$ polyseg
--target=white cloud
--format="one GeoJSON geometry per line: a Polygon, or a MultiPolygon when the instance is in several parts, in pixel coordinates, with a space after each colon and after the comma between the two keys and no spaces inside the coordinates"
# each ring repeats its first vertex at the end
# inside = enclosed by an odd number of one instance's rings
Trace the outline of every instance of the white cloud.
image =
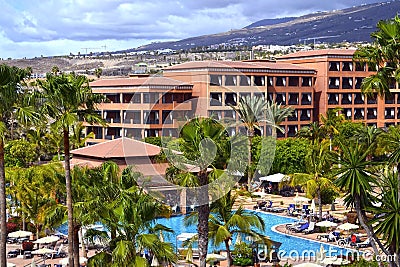
{"type": "Polygon", "coordinates": [[[12,1],[0,0],[2,11],[0,18],[0,57],[17,57],[59,54],[81,51],[80,47],[98,47],[106,42],[109,47],[117,49],[130,48],[156,40],[166,40],[179,39],[206,34],[216,33],[244,27],[254,22],[262,19],[305,14],[313,11],[338,9],[364,3],[376,2],[379,0],[358,0],[354,1],[342,0],[331,1],[311,0],[296,1],[290,0],[201,0],[165,0],[161,1],[117,0],[90,1],[84,0],[42,0],[39,4],[35,1],[25,0],[16,0],[12,1]]]}

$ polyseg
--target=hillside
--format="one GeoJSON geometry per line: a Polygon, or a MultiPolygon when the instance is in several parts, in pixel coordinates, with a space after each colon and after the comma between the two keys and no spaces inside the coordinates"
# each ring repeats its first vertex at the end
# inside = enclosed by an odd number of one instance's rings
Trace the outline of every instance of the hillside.
{"type": "Polygon", "coordinates": [[[365,5],[335,11],[314,13],[275,24],[276,21],[266,20],[254,23],[242,29],[217,34],[195,37],[173,42],[163,42],[146,45],[127,51],[140,51],[170,49],[176,50],[181,49],[186,49],[200,46],[221,45],[255,45],[262,44],[291,45],[301,43],[305,41],[311,42],[320,40],[324,42],[337,43],[345,41],[352,42],[365,42],[370,41],[370,33],[376,29],[376,25],[379,20],[392,19],[400,9],[400,1],[397,0],[388,2],[365,5]],[[264,25],[272,22],[272,25],[264,25]],[[263,25],[263,26],[254,27],[258,25],[263,25]]]}

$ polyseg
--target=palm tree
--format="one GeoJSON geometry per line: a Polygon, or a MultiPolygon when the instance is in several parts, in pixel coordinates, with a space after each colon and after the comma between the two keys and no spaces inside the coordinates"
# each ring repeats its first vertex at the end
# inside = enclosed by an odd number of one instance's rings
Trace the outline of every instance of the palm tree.
{"type": "MultiPolygon", "coordinates": [[[[398,175],[396,172],[391,171],[379,177],[381,178],[377,184],[379,194],[377,197],[377,201],[382,205],[367,207],[367,209],[375,214],[375,219],[371,220],[370,224],[372,225],[376,235],[384,237],[383,242],[389,253],[388,255],[395,255],[397,266],[400,266],[400,237],[398,233],[400,222],[400,201],[398,192],[399,188],[398,175]]],[[[396,266],[393,261],[390,266],[396,266]]]]}
{"type": "Polygon", "coordinates": [[[216,247],[224,243],[227,252],[228,266],[232,266],[232,257],[230,249],[230,242],[234,234],[242,234],[250,236],[257,240],[265,240],[268,245],[267,238],[259,232],[263,232],[265,227],[263,219],[255,213],[246,210],[240,207],[234,210],[233,206],[237,197],[231,195],[231,191],[223,197],[212,203],[211,208],[211,212],[209,222],[209,228],[210,230],[209,235],[212,242],[216,247]]]}
{"type": "Polygon", "coordinates": [[[322,219],[322,202],[321,191],[324,189],[333,187],[333,182],[329,179],[329,174],[331,166],[329,160],[329,145],[326,140],[319,143],[312,145],[310,150],[306,157],[306,165],[307,173],[296,173],[292,175],[291,184],[293,186],[300,185],[307,188],[307,196],[312,198],[317,197],[319,205],[319,219],[322,219]]]}
{"type": "Polygon", "coordinates": [[[311,144],[313,145],[316,143],[314,142],[319,142],[323,140],[325,137],[324,129],[323,128],[319,123],[320,122],[312,122],[307,126],[303,127],[297,132],[297,136],[303,138],[307,138],[305,139],[311,140],[311,144]]]}
{"type": "Polygon", "coordinates": [[[283,107],[275,103],[269,102],[265,102],[262,97],[254,97],[246,96],[240,98],[239,102],[237,107],[231,106],[238,114],[240,118],[241,123],[246,127],[247,131],[247,136],[249,140],[248,159],[248,171],[247,173],[248,181],[247,187],[250,191],[253,173],[251,169],[252,163],[251,147],[252,141],[255,134],[256,129],[260,130],[260,124],[267,123],[267,127],[271,127],[276,128],[282,132],[284,132],[283,128],[279,127],[280,123],[284,121],[286,117],[290,116],[293,112],[293,109],[289,107],[283,107]]]}
{"type": "Polygon", "coordinates": [[[342,109],[343,108],[337,107],[338,108],[328,109],[325,116],[322,114],[320,115],[320,119],[324,133],[329,136],[330,142],[329,147],[331,151],[332,149],[332,142],[333,136],[339,134],[338,127],[338,126],[346,120],[344,114],[341,113],[342,109]]]}
{"type": "MultiPolygon", "coordinates": [[[[9,128],[10,122],[13,126],[14,121],[10,121],[10,118],[15,118],[26,125],[31,119],[35,118],[34,108],[30,106],[21,107],[17,108],[21,101],[25,93],[21,86],[21,82],[26,75],[25,71],[16,67],[10,67],[4,64],[0,66],[0,97],[1,101],[0,110],[0,218],[0,228],[1,232],[0,237],[0,267],[6,267],[6,238],[7,234],[6,223],[6,199],[4,157],[4,146],[9,128]]],[[[29,104],[25,102],[24,104],[29,104]]]]}
{"type": "Polygon", "coordinates": [[[55,66],[52,67],[51,72],[53,75],[58,75],[58,74],[60,71],[59,67],[55,65],[55,66]]]}
{"type": "MultiPolygon", "coordinates": [[[[208,221],[210,212],[209,201],[209,192],[208,187],[209,181],[208,168],[211,167],[215,160],[214,156],[220,154],[225,154],[223,144],[226,143],[227,135],[222,125],[211,119],[207,118],[195,118],[183,126],[180,137],[182,141],[180,145],[181,150],[186,158],[181,158],[181,163],[189,163],[199,168],[196,176],[194,182],[200,189],[197,193],[197,199],[201,201],[198,207],[198,224],[197,228],[198,232],[200,267],[205,267],[208,244],[208,234],[209,230],[208,225],[208,221]]],[[[226,158],[224,162],[228,162],[226,158]]]]}
{"type": "Polygon", "coordinates": [[[343,145],[345,144],[339,142],[339,147],[341,152],[339,161],[339,152],[336,152],[336,156],[332,157],[333,163],[340,164],[340,168],[335,168],[335,173],[338,178],[334,181],[335,185],[346,192],[344,201],[346,206],[354,208],[356,210],[358,219],[361,225],[365,230],[370,240],[375,254],[378,255],[378,250],[377,243],[381,249],[383,248],[378,239],[376,239],[371,226],[367,224],[368,220],[366,214],[366,207],[370,207],[374,198],[372,194],[373,191],[372,186],[376,180],[374,174],[370,172],[368,168],[375,164],[374,163],[366,160],[368,154],[370,153],[368,148],[366,149],[361,145],[357,143],[343,145]]]}
{"type": "Polygon", "coordinates": [[[360,48],[355,52],[353,57],[356,62],[365,62],[372,67],[377,67],[377,72],[369,77],[364,78],[361,87],[361,91],[365,94],[369,95],[376,93],[380,96],[390,95],[390,85],[394,80],[398,82],[400,81],[400,34],[400,19],[398,15],[394,19],[380,21],[377,25],[378,30],[370,34],[373,41],[371,45],[365,46],[360,48]]]}
{"type": "Polygon", "coordinates": [[[96,68],[95,70],[95,74],[97,78],[101,78],[100,77],[102,74],[102,69],[100,68],[96,68]]]}
{"type": "Polygon", "coordinates": [[[79,267],[79,255],[74,255],[73,250],[73,208],[71,182],[70,167],[70,128],[80,120],[84,119],[89,123],[104,123],[96,111],[96,104],[102,102],[103,96],[93,94],[91,89],[85,76],[76,76],[72,74],[68,75],[64,74],[57,76],[48,73],[45,81],[38,80],[38,83],[42,90],[42,96],[45,100],[42,107],[45,114],[55,122],[51,123],[57,128],[61,128],[63,132],[64,148],[64,161],[67,199],[68,219],[68,241],[69,265],[79,267]]]}

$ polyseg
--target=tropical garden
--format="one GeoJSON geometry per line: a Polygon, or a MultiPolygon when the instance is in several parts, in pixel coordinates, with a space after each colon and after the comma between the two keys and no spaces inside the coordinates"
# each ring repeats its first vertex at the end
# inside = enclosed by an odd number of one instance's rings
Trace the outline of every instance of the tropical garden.
{"type": "MultiPolygon", "coordinates": [[[[178,259],[173,245],[159,237],[173,230],[155,222],[157,218],[171,216],[171,208],[144,192],[135,182],[142,175],[128,168],[121,171],[114,162],[105,162],[98,168],[70,167],[70,150],[84,145],[87,137],[82,122],[105,125],[96,110],[96,105],[105,100],[101,95],[93,94],[85,76],[61,73],[56,69],[45,78],[26,85],[29,70],[0,65],[0,191],[0,267],[6,266],[6,244],[7,232],[16,228],[32,230],[38,238],[47,229],[53,230],[67,222],[69,266],[79,266],[79,255],[85,255],[85,246],[80,251],[78,234],[84,226],[100,222],[108,231],[88,231],[86,239],[98,238],[107,244],[102,251],[87,261],[89,266],[150,266],[149,261],[142,256],[145,254],[163,264],[175,263],[178,259]],[[18,219],[7,223],[7,209],[18,215],[18,219]]],[[[400,126],[391,126],[384,130],[345,120],[340,107],[321,115],[319,121],[301,129],[296,137],[282,140],[256,135],[261,126],[267,124],[273,134],[283,130],[280,125],[292,112],[291,108],[263,101],[259,98],[242,98],[234,109],[239,114],[239,124],[247,129],[246,135],[230,137],[219,122],[213,119],[195,118],[184,125],[177,140],[170,140],[171,147],[179,148],[185,161],[198,166],[198,173],[190,173],[170,167],[168,176],[173,182],[186,187],[205,187],[224,176],[227,166],[243,171],[249,194],[256,175],[281,172],[290,176],[290,185],[302,187],[308,196],[317,200],[321,219],[322,203],[330,203],[338,196],[342,196],[347,207],[355,211],[359,222],[371,241],[374,254],[397,255],[389,266],[400,266],[400,238],[398,233],[400,226],[400,126]],[[269,157],[272,150],[275,156],[269,157]]],[[[272,241],[263,235],[264,223],[258,215],[239,207],[234,209],[235,191],[228,190],[210,203],[208,191],[202,190],[197,197],[203,200],[186,219],[187,224],[197,224],[200,267],[205,267],[209,243],[226,247],[229,264],[233,263],[235,254],[230,245],[234,235],[247,235],[268,245],[272,241]]],[[[390,85],[393,81],[400,82],[400,17],[378,23],[378,31],[372,34],[373,43],[358,50],[353,58],[377,67],[377,73],[363,80],[361,91],[365,94],[377,93],[381,97],[391,94],[390,85]]],[[[237,182],[224,179],[231,187],[237,182]]]]}

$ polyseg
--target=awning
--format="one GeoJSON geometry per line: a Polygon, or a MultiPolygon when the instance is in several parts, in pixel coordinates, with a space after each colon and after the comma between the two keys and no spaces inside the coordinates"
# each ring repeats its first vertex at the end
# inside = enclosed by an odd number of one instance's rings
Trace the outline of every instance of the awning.
{"type": "Polygon", "coordinates": [[[260,177],[259,180],[262,181],[266,181],[279,183],[283,180],[284,180],[285,177],[289,177],[287,175],[280,173],[275,173],[277,174],[273,174],[268,176],[260,177]]]}

